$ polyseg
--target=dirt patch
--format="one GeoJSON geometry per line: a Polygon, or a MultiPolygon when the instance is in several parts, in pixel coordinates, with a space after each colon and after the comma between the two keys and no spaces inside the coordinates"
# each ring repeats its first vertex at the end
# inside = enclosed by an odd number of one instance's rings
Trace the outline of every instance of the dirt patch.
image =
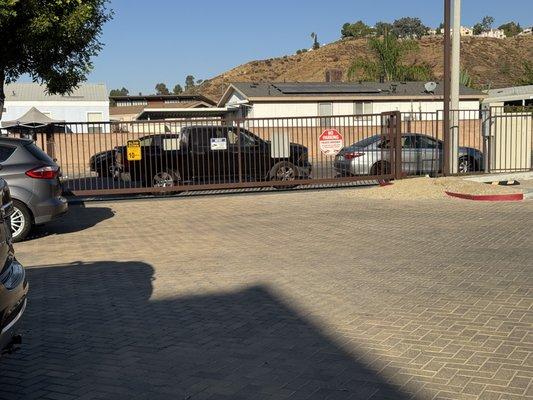
{"type": "Polygon", "coordinates": [[[446,199],[451,199],[445,192],[459,193],[469,195],[487,195],[510,194],[522,193],[522,191],[516,187],[508,187],[464,180],[461,178],[452,177],[442,178],[430,178],[422,177],[395,181],[392,185],[380,187],[380,186],[356,191],[357,197],[373,199],[394,200],[446,199]]]}

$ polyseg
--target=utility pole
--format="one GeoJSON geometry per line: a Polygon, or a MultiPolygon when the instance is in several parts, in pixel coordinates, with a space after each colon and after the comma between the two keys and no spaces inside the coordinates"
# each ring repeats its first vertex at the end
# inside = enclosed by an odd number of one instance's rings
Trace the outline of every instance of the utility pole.
{"type": "Polygon", "coordinates": [[[450,172],[450,162],[451,150],[450,141],[450,86],[451,82],[450,78],[451,72],[451,61],[450,57],[451,55],[451,0],[444,0],[444,77],[443,81],[444,89],[444,104],[443,127],[444,153],[444,162],[443,171],[444,175],[448,175],[450,172]]]}
{"type": "Polygon", "coordinates": [[[459,162],[458,157],[459,140],[460,106],[460,71],[461,23],[461,0],[453,0],[453,31],[452,38],[451,61],[451,120],[450,143],[450,174],[457,174],[459,162]]]}

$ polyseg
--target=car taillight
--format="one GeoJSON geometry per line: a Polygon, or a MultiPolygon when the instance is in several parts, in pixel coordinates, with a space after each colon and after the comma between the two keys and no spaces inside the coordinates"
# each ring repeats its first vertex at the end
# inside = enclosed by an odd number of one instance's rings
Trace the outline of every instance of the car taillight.
{"type": "Polygon", "coordinates": [[[59,173],[59,168],[56,166],[42,166],[44,167],[40,167],[32,169],[26,172],[26,175],[32,178],[37,179],[53,179],[57,177],[59,173]]]}
{"type": "Polygon", "coordinates": [[[344,154],[345,159],[349,160],[363,156],[364,156],[365,153],[357,152],[349,152],[344,154]]]}

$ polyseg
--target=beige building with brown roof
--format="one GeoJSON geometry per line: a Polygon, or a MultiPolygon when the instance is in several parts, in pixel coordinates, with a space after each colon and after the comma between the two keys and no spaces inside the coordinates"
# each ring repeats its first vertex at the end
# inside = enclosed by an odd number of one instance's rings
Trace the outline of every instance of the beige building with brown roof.
{"type": "Polygon", "coordinates": [[[188,112],[195,113],[191,110],[196,110],[210,108],[214,106],[213,102],[207,98],[201,95],[192,94],[190,95],[183,94],[181,95],[168,95],[124,96],[110,96],[110,107],[109,111],[111,120],[116,121],[124,122],[140,120],[161,119],[168,119],[175,118],[176,113],[182,115],[188,112]]]}

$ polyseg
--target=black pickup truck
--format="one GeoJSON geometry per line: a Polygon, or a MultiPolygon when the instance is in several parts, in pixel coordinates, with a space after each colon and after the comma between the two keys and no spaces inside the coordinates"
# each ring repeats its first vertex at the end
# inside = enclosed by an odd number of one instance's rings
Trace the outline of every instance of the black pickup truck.
{"type": "Polygon", "coordinates": [[[273,150],[271,142],[263,140],[246,129],[227,126],[191,126],[182,128],[180,133],[166,133],[143,137],[140,143],[140,160],[129,161],[128,152],[127,146],[115,148],[115,167],[122,179],[140,182],[147,187],[170,187],[185,184],[206,184],[236,182],[241,178],[242,182],[281,181],[295,181],[301,179],[306,179],[310,176],[312,167],[308,160],[308,149],[304,146],[293,143],[277,143],[273,150]]]}

